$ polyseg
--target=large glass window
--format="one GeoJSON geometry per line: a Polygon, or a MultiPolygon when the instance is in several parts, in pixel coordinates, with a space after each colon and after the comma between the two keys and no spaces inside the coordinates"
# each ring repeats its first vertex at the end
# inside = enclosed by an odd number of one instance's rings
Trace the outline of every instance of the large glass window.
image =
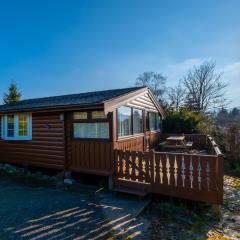
{"type": "Polygon", "coordinates": [[[117,112],[118,120],[118,135],[119,137],[131,135],[132,133],[132,122],[131,117],[132,113],[132,109],[129,107],[121,106],[123,107],[118,108],[117,112]]]}
{"type": "Polygon", "coordinates": [[[109,123],[107,122],[97,122],[93,123],[74,123],[74,138],[94,138],[105,139],[109,139],[109,123]]]}
{"type": "Polygon", "coordinates": [[[104,113],[104,111],[91,111],[87,112],[74,112],[73,114],[74,118],[73,127],[73,138],[80,139],[109,139],[110,137],[109,125],[109,121],[107,117],[104,113]]]}
{"type": "Polygon", "coordinates": [[[158,113],[150,112],[149,113],[149,130],[152,131],[160,130],[160,125],[161,121],[160,117],[158,113]]]}
{"type": "Polygon", "coordinates": [[[2,138],[6,140],[29,140],[33,137],[32,136],[31,115],[26,113],[22,114],[16,114],[6,115],[2,117],[2,138]]]}
{"type": "Polygon", "coordinates": [[[139,109],[133,109],[133,134],[142,133],[143,131],[143,111],[139,109]]]}

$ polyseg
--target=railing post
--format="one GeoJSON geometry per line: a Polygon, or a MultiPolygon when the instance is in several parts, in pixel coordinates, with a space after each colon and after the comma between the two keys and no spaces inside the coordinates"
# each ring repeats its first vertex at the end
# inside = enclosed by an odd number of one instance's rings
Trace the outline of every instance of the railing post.
{"type": "Polygon", "coordinates": [[[152,188],[154,184],[154,180],[155,172],[154,174],[155,168],[155,152],[152,150],[150,153],[150,157],[149,155],[150,159],[150,163],[151,175],[150,184],[151,182],[151,186],[152,188]]]}
{"type": "Polygon", "coordinates": [[[217,159],[216,169],[217,175],[218,194],[218,200],[219,204],[222,204],[223,202],[223,185],[224,169],[224,155],[222,154],[218,154],[217,159]]]}

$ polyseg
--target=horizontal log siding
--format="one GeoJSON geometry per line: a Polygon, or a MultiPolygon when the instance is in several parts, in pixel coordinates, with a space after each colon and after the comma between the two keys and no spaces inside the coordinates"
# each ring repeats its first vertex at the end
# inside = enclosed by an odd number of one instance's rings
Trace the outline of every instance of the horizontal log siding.
{"type": "Polygon", "coordinates": [[[60,120],[60,113],[32,113],[32,140],[26,141],[6,141],[2,139],[0,141],[0,162],[6,162],[18,164],[22,164],[32,166],[46,167],[48,168],[63,169],[65,160],[64,133],[64,122],[60,120]],[[47,124],[49,128],[45,125],[47,124]]]}

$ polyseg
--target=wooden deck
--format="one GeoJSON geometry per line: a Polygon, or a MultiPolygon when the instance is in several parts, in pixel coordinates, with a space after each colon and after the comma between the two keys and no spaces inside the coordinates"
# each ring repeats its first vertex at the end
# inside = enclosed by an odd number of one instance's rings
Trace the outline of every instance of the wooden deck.
{"type": "MultiPolygon", "coordinates": [[[[162,152],[157,152],[153,150],[148,152],[127,151],[121,150],[115,150],[114,156],[115,162],[115,184],[114,189],[117,191],[123,191],[133,193],[134,189],[137,195],[144,195],[148,193],[155,193],[193,200],[207,202],[217,204],[222,204],[223,198],[223,157],[217,145],[211,137],[205,135],[205,145],[204,147],[208,149],[209,155],[162,152]]],[[[203,139],[202,135],[198,143],[203,145],[203,139]]],[[[191,137],[194,143],[194,138],[192,135],[191,137]]]]}

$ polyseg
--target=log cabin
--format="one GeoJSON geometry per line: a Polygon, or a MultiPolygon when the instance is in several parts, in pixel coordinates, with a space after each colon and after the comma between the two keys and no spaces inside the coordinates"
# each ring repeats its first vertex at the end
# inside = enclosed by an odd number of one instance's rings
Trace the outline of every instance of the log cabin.
{"type": "Polygon", "coordinates": [[[113,149],[144,151],[150,148],[158,138],[161,131],[161,123],[164,113],[162,108],[148,87],[131,87],[133,88],[118,89],[51,97],[23,100],[13,104],[7,104],[0,106],[1,122],[0,162],[4,162],[49,168],[107,176],[112,176],[114,170],[113,149]]]}
{"type": "Polygon", "coordinates": [[[109,177],[109,188],[115,191],[122,192],[144,196],[149,193],[154,193],[216,204],[223,204],[223,156],[216,143],[209,135],[193,134],[185,134],[184,139],[193,143],[194,148],[206,149],[201,153],[197,153],[166,151],[159,151],[155,147],[172,135],[162,132],[162,121],[165,116],[163,109],[149,88],[145,87],[133,87],[131,88],[117,89],[51,97],[23,100],[16,103],[1,105],[0,110],[1,121],[0,162],[55,169],[63,171],[83,173],[109,177]]]}

